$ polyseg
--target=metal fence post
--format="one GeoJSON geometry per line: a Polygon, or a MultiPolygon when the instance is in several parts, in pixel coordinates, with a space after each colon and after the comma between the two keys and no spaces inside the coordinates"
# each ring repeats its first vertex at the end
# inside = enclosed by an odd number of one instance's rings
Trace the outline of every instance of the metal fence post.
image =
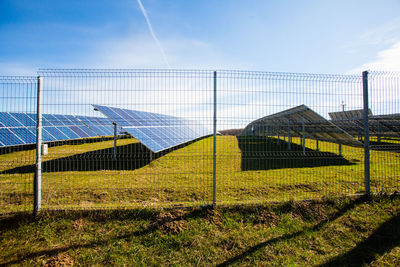
{"type": "Polygon", "coordinates": [[[214,89],[213,87],[214,93],[214,105],[213,110],[214,108],[213,115],[213,204],[212,204],[215,209],[216,205],[216,142],[217,122],[217,73],[218,72],[214,71],[214,89]]]}
{"type": "Polygon", "coordinates": [[[368,91],[368,71],[364,71],[362,74],[363,86],[363,109],[364,131],[364,176],[365,190],[365,194],[368,195],[370,194],[370,153],[369,148],[370,150],[369,137],[369,114],[368,91]]]}
{"type": "Polygon", "coordinates": [[[36,165],[34,179],[34,215],[36,216],[41,209],[41,185],[42,163],[42,106],[42,97],[43,79],[39,76],[37,80],[37,112],[36,135],[36,165]]]}

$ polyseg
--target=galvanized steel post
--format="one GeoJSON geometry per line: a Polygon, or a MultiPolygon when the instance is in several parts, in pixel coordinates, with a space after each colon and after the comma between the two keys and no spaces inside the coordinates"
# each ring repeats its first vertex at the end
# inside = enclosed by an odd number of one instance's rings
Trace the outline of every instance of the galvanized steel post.
{"type": "Polygon", "coordinates": [[[370,194],[370,153],[369,149],[370,145],[369,140],[369,114],[368,91],[368,71],[364,71],[362,74],[363,88],[363,109],[364,131],[364,176],[365,190],[365,194],[368,195],[370,194]]]}
{"type": "Polygon", "coordinates": [[[213,122],[213,204],[212,204],[215,209],[216,206],[216,142],[217,122],[217,73],[218,72],[214,71],[214,103],[213,122]]]}
{"type": "Polygon", "coordinates": [[[35,217],[41,209],[41,185],[42,163],[42,106],[42,97],[43,79],[39,75],[37,82],[37,111],[36,134],[36,165],[34,179],[34,208],[33,212],[35,217]]]}

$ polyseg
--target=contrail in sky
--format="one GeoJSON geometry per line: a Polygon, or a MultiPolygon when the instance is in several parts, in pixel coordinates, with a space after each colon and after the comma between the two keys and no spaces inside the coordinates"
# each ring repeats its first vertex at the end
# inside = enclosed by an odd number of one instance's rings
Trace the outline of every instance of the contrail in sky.
{"type": "Polygon", "coordinates": [[[151,24],[150,20],[144,7],[141,1],[142,0],[137,0],[138,3],[143,14],[145,18],[149,29],[151,34],[159,49],[167,66],[171,69],[171,67],[168,61],[164,50],[160,42],[156,36],[151,24]]]}

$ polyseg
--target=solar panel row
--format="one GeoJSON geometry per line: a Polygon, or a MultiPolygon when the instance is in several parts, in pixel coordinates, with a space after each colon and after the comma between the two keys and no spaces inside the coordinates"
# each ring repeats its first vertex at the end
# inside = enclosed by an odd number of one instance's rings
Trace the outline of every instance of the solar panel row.
{"type": "Polygon", "coordinates": [[[312,139],[357,146],[361,146],[361,143],[355,139],[349,134],[331,122],[321,116],[305,105],[301,105],[296,107],[264,117],[250,123],[244,130],[242,135],[251,135],[262,136],[275,135],[294,136],[303,137],[303,126],[307,136],[307,137],[312,139]]]}
{"type": "Polygon", "coordinates": [[[121,126],[123,130],[124,130],[137,139],[144,145],[151,150],[156,153],[196,139],[213,133],[210,130],[197,122],[181,118],[155,113],[118,108],[97,105],[93,105],[95,109],[100,111],[114,122],[121,126]]]}
{"type": "MultiPolygon", "coordinates": [[[[369,116],[369,127],[370,135],[377,136],[396,137],[400,137],[400,115],[393,114],[391,115],[387,115],[369,116]]],[[[354,136],[361,136],[364,132],[364,124],[363,119],[353,118],[355,119],[337,120],[332,120],[332,122],[340,127],[354,136]]]]}
{"type": "MultiPolygon", "coordinates": [[[[368,110],[369,118],[369,126],[370,135],[380,136],[395,137],[400,137],[400,114],[376,115],[372,115],[371,110],[368,110]]],[[[329,113],[332,122],[351,134],[355,136],[360,136],[364,131],[363,110],[349,110],[347,111],[335,112],[329,113]]]]}
{"type": "MultiPolygon", "coordinates": [[[[91,127],[87,125],[80,119],[71,115],[43,114],[42,121],[43,128],[42,133],[42,138],[44,142],[78,139],[92,137],[113,135],[114,133],[112,122],[106,118],[87,117],[79,116],[88,121],[93,121],[93,124],[98,125],[98,127],[91,127]]],[[[32,144],[36,142],[36,125],[37,115],[33,113],[14,113],[0,112],[0,146],[12,146],[17,145],[32,144]]]]}

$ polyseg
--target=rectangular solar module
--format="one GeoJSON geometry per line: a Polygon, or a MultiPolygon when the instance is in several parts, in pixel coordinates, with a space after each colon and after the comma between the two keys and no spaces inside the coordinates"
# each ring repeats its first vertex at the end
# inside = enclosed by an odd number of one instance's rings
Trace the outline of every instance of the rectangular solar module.
{"type": "MultiPolygon", "coordinates": [[[[76,116],[77,120],[78,119],[85,125],[91,129],[95,132],[96,132],[101,136],[107,136],[114,135],[114,127],[112,123],[109,119],[105,118],[101,118],[86,116],[76,116]],[[99,120],[101,119],[106,119],[104,120],[99,120]]],[[[123,132],[122,128],[118,126],[117,129],[117,134],[123,133],[123,132]]]]}
{"type": "Polygon", "coordinates": [[[243,131],[242,135],[263,136],[273,136],[278,135],[282,136],[303,137],[303,128],[307,138],[324,141],[355,146],[361,146],[361,143],[355,139],[349,134],[331,122],[327,120],[315,112],[305,105],[302,105],[274,114],[264,117],[250,123],[243,131]]]}
{"type": "MultiPolygon", "coordinates": [[[[396,137],[400,137],[400,114],[378,115],[372,115],[371,109],[369,111],[369,127],[370,135],[377,136],[396,137]]],[[[348,110],[350,111],[335,112],[329,113],[332,122],[341,128],[354,136],[359,136],[363,135],[364,131],[363,110],[348,110]]]]}
{"type": "MultiPolygon", "coordinates": [[[[79,119],[71,115],[47,114],[43,114],[42,121],[42,136],[43,142],[47,142],[67,140],[110,135],[114,135],[112,121],[106,118],[86,117],[100,126],[94,129],[89,127],[79,119]]],[[[36,127],[37,115],[33,113],[0,112],[0,147],[5,146],[11,146],[28,144],[32,144],[36,143],[36,127]]]]}
{"type": "Polygon", "coordinates": [[[201,124],[185,119],[167,115],[155,113],[119,108],[97,105],[93,105],[94,108],[102,113],[143,144],[152,151],[156,153],[191,141],[212,134],[212,132],[201,124]]]}

